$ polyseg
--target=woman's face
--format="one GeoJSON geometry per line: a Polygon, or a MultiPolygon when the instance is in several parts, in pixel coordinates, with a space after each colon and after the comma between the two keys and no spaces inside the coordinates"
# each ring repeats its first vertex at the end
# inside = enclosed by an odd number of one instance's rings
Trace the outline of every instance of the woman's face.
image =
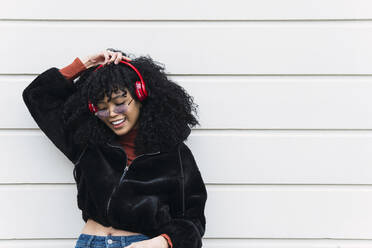
{"type": "Polygon", "coordinates": [[[119,89],[115,92],[112,93],[110,101],[109,102],[106,94],[104,97],[104,99],[98,102],[97,105],[98,110],[107,110],[107,116],[103,117],[99,117],[110,129],[118,135],[123,135],[127,134],[130,130],[138,128],[138,120],[142,104],[134,100],[132,96],[128,90],[123,91],[119,89]],[[111,123],[113,122],[117,123],[117,121],[122,121],[117,124],[111,123]],[[115,106],[118,113],[114,112],[115,106]]]}

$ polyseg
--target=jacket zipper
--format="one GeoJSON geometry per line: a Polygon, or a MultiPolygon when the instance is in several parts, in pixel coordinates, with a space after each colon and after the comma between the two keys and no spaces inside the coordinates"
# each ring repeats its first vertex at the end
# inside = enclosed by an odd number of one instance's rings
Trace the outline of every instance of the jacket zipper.
{"type": "Polygon", "coordinates": [[[181,179],[182,177],[181,190],[182,195],[181,198],[182,202],[181,204],[182,210],[181,208],[182,213],[181,211],[181,216],[184,216],[185,210],[185,201],[184,197],[185,199],[184,192],[184,182],[185,178],[183,172],[183,165],[181,156],[180,151],[180,149],[178,149],[179,161],[180,161],[181,171],[181,179]]]}
{"type": "MultiPolygon", "coordinates": [[[[127,160],[126,158],[125,167],[123,173],[119,181],[118,185],[115,186],[111,194],[110,194],[106,209],[106,216],[108,219],[109,208],[111,200],[112,197],[117,188],[119,187],[122,181],[123,181],[126,174],[129,168],[129,166],[127,163],[128,157],[125,151],[122,147],[118,146],[110,145],[112,144],[108,143],[106,144],[112,147],[118,148],[123,151],[126,155],[127,160]]],[[[151,155],[158,154],[161,152],[159,151],[152,153],[148,153],[142,154],[136,157],[132,160],[131,167],[133,164],[134,160],[142,156],[147,155],[151,155]]]]}

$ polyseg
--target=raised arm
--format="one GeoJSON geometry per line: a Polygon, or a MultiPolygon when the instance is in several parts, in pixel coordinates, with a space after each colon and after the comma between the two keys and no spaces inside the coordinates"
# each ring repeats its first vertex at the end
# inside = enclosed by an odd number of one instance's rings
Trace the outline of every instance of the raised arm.
{"type": "Polygon", "coordinates": [[[67,132],[63,123],[62,114],[63,106],[69,96],[73,94],[75,89],[73,83],[67,80],[56,67],[52,67],[39,75],[24,89],[22,94],[23,100],[31,115],[39,127],[52,142],[54,143],[56,147],[66,155],[68,159],[74,163],[76,162],[81,148],[75,145],[73,141],[71,132],[67,132]]]}
{"type": "Polygon", "coordinates": [[[82,151],[83,147],[74,143],[72,131],[68,131],[63,123],[62,114],[63,107],[68,98],[76,91],[75,87],[72,81],[82,73],[86,69],[96,65],[117,62],[125,55],[121,52],[115,52],[106,50],[95,54],[84,57],[80,60],[78,57],[69,65],[60,69],[53,67],[45,71],[36,77],[23,91],[22,96],[25,104],[33,118],[39,127],[45,134],[55,145],[71,162],[76,163],[82,151]]]}

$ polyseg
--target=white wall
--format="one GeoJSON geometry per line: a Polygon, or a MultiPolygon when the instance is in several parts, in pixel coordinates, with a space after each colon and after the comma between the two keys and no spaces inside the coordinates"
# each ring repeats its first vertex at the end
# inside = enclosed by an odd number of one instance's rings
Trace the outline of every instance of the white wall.
{"type": "Polygon", "coordinates": [[[177,1],[168,0],[156,1],[71,1],[10,0],[2,2],[0,9],[0,163],[0,247],[73,247],[84,223],[77,205],[71,164],[38,129],[23,103],[21,96],[22,90],[40,73],[51,67],[61,68],[72,62],[75,57],[88,55],[109,47],[114,47],[138,56],[147,54],[166,65],[169,76],[189,91],[199,105],[201,126],[193,130],[188,142],[195,156],[206,183],[209,196],[206,207],[207,226],[203,242],[206,248],[289,248],[372,247],[372,65],[372,2],[359,0],[325,0],[177,1]]]}

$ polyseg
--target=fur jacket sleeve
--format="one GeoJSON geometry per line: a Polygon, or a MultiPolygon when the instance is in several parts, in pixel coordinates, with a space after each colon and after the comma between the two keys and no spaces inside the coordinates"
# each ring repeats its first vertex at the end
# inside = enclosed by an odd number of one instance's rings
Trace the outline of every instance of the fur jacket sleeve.
{"type": "Polygon", "coordinates": [[[202,238],[205,232],[206,220],[204,212],[207,195],[206,187],[191,151],[186,145],[182,145],[180,151],[183,170],[184,189],[183,206],[183,210],[180,216],[173,219],[159,229],[158,234],[165,233],[169,235],[172,241],[174,248],[198,248],[202,247],[202,238]]]}
{"type": "Polygon", "coordinates": [[[52,67],[36,77],[23,91],[22,95],[23,100],[31,115],[39,127],[61,152],[62,151],[71,162],[75,163],[83,148],[74,144],[71,132],[68,132],[63,124],[62,113],[63,105],[69,96],[73,94],[75,87],[72,82],[67,80],[58,70],[58,68],[52,67]]]}

